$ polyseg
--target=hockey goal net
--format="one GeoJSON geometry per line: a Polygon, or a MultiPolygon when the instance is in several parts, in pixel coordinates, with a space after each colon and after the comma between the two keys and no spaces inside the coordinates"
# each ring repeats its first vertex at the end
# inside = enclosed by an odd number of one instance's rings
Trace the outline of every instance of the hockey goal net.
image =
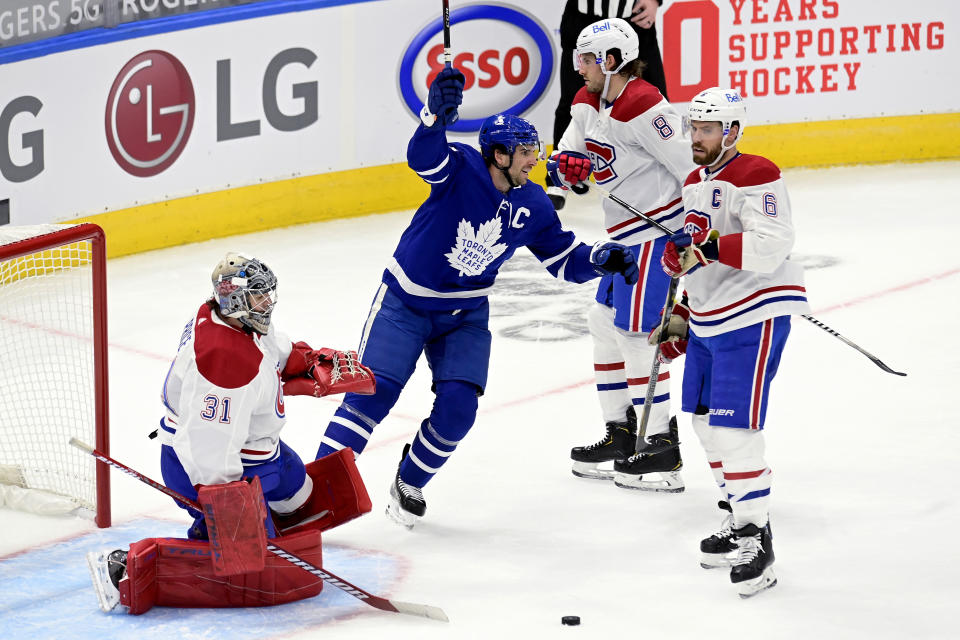
{"type": "Polygon", "coordinates": [[[0,424],[0,505],[37,513],[93,515],[98,527],[110,527],[109,467],[69,445],[71,436],[95,445],[101,452],[108,453],[108,402],[107,379],[105,240],[102,229],[94,224],[0,227],[0,424]]]}

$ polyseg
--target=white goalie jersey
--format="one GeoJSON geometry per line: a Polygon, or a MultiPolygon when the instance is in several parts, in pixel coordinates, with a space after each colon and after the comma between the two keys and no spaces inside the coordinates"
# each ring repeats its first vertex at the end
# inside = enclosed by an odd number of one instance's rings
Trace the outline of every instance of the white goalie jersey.
{"type": "MultiPolygon", "coordinates": [[[[631,78],[611,105],[581,87],[571,106],[571,122],[558,145],[560,151],[569,150],[584,153],[592,160],[594,178],[598,184],[645,214],[672,229],[679,229],[682,220],[681,185],[694,167],[689,139],[683,133],[681,117],[654,86],[639,78],[631,78]]],[[[605,198],[603,205],[605,226],[610,239],[630,245],[635,245],[654,240],[663,235],[662,231],[645,222],[611,200],[605,198]]]]}
{"type": "Polygon", "coordinates": [[[161,442],[173,448],[193,484],[217,484],[239,480],[245,465],[267,463],[277,456],[280,433],[285,421],[284,401],[280,373],[292,349],[291,341],[271,325],[266,335],[251,334],[229,326],[214,313],[208,304],[203,304],[184,329],[179,350],[164,383],[162,398],[167,413],[161,422],[161,442]]]}

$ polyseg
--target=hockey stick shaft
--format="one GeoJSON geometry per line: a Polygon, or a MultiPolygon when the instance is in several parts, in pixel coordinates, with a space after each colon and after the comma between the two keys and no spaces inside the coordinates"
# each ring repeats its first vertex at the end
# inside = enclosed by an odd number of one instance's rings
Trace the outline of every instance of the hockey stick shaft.
{"type": "Polygon", "coordinates": [[[450,68],[452,65],[452,55],[450,31],[450,17],[449,0],[442,0],[443,37],[444,47],[443,53],[445,66],[450,68]]]}
{"type": "MultiPolygon", "coordinates": [[[[650,453],[655,453],[668,449],[662,447],[656,451],[645,449],[645,439],[647,426],[654,401],[656,388],[658,380],[661,361],[659,356],[661,344],[667,335],[667,330],[672,314],[673,307],[679,284],[679,277],[673,277],[670,281],[660,327],[655,353],[651,367],[650,376],[647,383],[647,388],[641,416],[638,426],[635,451],[639,453],[643,449],[650,453]]],[[[674,443],[675,447],[680,443],[674,443]]]]}
{"type": "MultiPolygon", "coordinates": [[[[449,621],[445,613],[438,607],[392,600],[373,595],[329,572],[321,569],[268,541],[266,549],[273,554],[308,572],[329,584],[361,600],[368,605],[381,610],[419,616],[442,621],[449,621]]],[[[98,460],[116,468],[128,475],[158,490],[184,505],[203,513],[202,505],[163,485],[75,438],[70,438],[70,444],[91,455],[98,460]]]]}
{"type": "MultiPolygon", "coordinates": [[[[908,375],[891,368],[879,359],[815,318],[809,315],[801,316],[861,353],[873,362],[876,366],[889,373],[900,376],[908,375]]],[[[588,184],[590,189],[594,189],[603,196],[608,198],[632,213],[639,218],[647,222],[669,236],[674,233],[669,228],[648,216],[602,187],[593,183],[581,183],[588,184]]]]}

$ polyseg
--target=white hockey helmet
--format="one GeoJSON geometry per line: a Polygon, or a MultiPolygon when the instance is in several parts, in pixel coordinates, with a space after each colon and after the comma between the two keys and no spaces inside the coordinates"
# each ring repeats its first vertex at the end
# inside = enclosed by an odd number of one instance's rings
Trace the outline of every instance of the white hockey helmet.
{"type": "Polygon", "coordinates": [[[688,107],[687,124],[692,121],[719,121],[722,125],[724,137],[728,134],[734,122],[738,123],[739,127],[737,137],[731,144],[722,146],[726,149],[731,148],[742,138],[746,122],[746,107],[743,99],[736,90],[727,88],[715,87],[704,90],[696,95],[691,101],[688,107]]]}
{"type": "Polygon", "coordinates": [[[639,39],[636,32],[625,20],[618,18],[609,18],[592,23],[582,30],[577,38],[574,59],[575,68],[579,70],[580,66],[580,56],[584,54],[593,54],[596,58],[596,64],[600,65],[603,72],[608,75],[612,75],[618,72],[628,63],[639,57],[639,39]],[[612,49],[618,49],[621,59],[620,64],[613,70],[606,70],[605,59],[612,49]]]}
{"type": "Polygon", "coordinates": [[[273,271],[257,258],[249,258],[234,252],[229,252],[215,267],[211,276],[215,299],[219,305],[221,315],[239,320],[244,326],[262,335],[268,332],[272,312],[277,302],[277,279],[273,271]]]}

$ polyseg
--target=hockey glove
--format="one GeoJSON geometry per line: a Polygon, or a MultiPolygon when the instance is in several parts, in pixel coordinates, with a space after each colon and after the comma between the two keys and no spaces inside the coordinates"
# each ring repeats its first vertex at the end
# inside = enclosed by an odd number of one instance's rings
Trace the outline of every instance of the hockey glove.
{"type": "Polygon", "coordinates": [[[430,86],[425,113],[421,113],[421,120],[426,123],[430,116],[435,115],[435,122],[445,127],[456,122],[458,118],[458,108],[462,101],[465,78],[461,72],[453,67],[446,67],[437,74],[430,86]]]}
{"type": "Polygon", "coordinates": [[[653,345],[658,345],[658,358],[661,363],[667,364],[686,352],[688,341],[688,324],[691,310],[685,305],[686,297],[683,301],[675,304],[672,308],[671,315],[667,325],[666,331],[661,341],[662,322],[651,331],[648,337],[648,344],[653,345]]]}
{"type": "Polygon", "coordinates": [[[584,154],[573,151],[563,151],[553,154],[548,160],[546,166],[547,171],[553,184],[565,190],[588,179],[592,171],[592,165],[589,157],[584,154]]]}
{"type": "Polygon", "coordinates": [[[661,261],[662,268],[666,274],[672,277],[679,277],[701,266],[705,266],[717,260],[719,256],[718,242],[719,232],[714,229],[696,231],[692,235],[684,231],[679,231],[673,234],[665,246],[661,261]]]}
{"type": "Polygon", "coordinates": [[[590,255],[590,261],[594,266],[595,270],[602,275],[617,273],[621,274],[628,285],[634,285],[639,280],[639,269],[636,263],[636,259],[629,247],[615,242],[599,242],[594,245],[590,255]]]}
{"type": "Polygon", "coordinates": [[[316,397],[349,392],[365,395],[373,395],[376,391],[376,382],[373,372],[359,362],[356,351],[339,351],[325,348],[313,352],[306,376],[293,378],[283,384],[284,395],[308,395],[316,397]]]}

